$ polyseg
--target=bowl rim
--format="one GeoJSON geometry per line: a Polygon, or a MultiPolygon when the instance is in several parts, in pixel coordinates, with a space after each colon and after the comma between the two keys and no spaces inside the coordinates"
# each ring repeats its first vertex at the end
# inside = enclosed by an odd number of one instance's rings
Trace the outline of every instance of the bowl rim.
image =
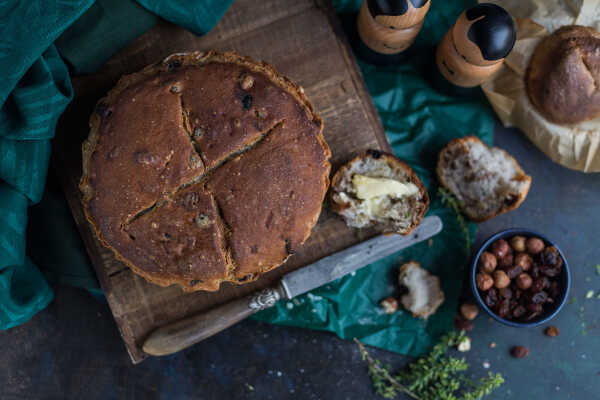
{"type": "Polygon", "coordinates": [[[564,254],[558,245],[546,236],[528,228],[509,228],[500,231],[492,235],[481,244],[471,263],[471,277],[470,282],[472,291],[479,305],[493,318],[500,323],[513,327],[535,327],[543,324],[555,317],[565,304],[569,294],[571,282],[571,275],[567,260],[564,254]],[[499,316],[488,307],[483,300],[476,285],[476,278],[478,261],[482,253],[496,240],[510,236],[519,235],[523,235],[539,237],[556,248],[563,260],[563,269],[565,277],[565,290],[562,299],[552,312],[541,319],[530,322],[519,322],[505,319],[499,316]]]}

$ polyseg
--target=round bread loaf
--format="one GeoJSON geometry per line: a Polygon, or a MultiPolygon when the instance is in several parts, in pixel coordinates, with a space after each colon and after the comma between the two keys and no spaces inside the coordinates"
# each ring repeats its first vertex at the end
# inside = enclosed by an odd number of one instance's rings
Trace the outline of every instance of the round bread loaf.
{"type": "Polygon", "coordinates": [[[591,28],[582,26],[563,26],[540,42],[531,59],[526,75],[526,84],[528,96],[539,112],[548,120],[557,124],[574,124],[600,116],[600,91],[597,85],[600,85],[600,33],[591,28]]]}
{"type": "Polygon", "coordinates": [[[80,183],[86,215],[101,241],[135,272],[151,282],[163,286],[178,284],[186,291],[217,290],[221,282],[247,283],[283,263],[308,237],[318,218],[329,182],[330,152],[322,136],[323,124],[299,86],[278,74],[271,66],[234,53],[195,53],[173,55],[132,75],[123,76],[107,96],[99,101],[90,120],[91,133],[83,145],[83,173],[80,183]]]}

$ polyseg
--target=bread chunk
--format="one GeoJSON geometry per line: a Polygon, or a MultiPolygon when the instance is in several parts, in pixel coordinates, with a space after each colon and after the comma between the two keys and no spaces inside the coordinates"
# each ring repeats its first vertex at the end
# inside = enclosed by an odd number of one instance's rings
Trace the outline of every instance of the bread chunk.
{"type": "Polygon", "coordinates": [[[481,222],[503,213],[516,209],[525,200],[531,184],[531,177],[525,174],[515,159],[505,151],[495,147],[490,148],[477,137],[471,136],[452,140],[439,153],[437,168],[437,173],[440,184],[452,193],[460,203],[462,211],[473,221],[481,222]]]}
{"type": "Polygon", "coordinates": [[[407,235],[415,229],[421,222],[428,208],[429,198],[425,188],[413,170],[405,163],[394,156],[377,150],[370,150],[352,160],[340,168],[333,177],[330,198],[333,210],[342,216],[349,226],[359,228],[375,226],[385,232],[396,233],[407,235]]]}
{"type": "Polygon", "coordinates": [[[445,299],[444,294],[440,287],[440,281],[438,277],[433,275],[421,267],[419,263],[415,261],[411,261],[402,265],[399,271],[399,285],[408,289],[408,292],[400,298],[401,304],[415,316],[425,319],[434,314],[445,299]]]}

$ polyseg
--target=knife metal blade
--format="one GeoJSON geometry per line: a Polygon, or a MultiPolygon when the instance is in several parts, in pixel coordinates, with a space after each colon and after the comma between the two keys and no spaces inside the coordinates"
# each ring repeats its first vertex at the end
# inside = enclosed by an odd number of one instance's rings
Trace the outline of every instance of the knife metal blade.
{"type": "Polygon", "coordinates": [[[441,219],[435,215],[425,218],[419,226],[408,236],[394,235],[380,235],[323,258],[314,263],[284,275],[281,279],[281,285],[285,293],[285,297],[290,299],[342,277],[382,258],[417,243],[430,238],[440,232],[443,226],[441,219]]]}

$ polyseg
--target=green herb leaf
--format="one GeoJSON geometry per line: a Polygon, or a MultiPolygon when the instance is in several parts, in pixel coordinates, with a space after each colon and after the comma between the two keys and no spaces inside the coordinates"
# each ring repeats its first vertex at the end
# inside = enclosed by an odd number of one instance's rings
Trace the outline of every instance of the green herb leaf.
{"type": "Polygon", "coordinates": [[[591,298],[594,296],[594,290],[589,290],[586,294],[586,299],[590,299],[591,298]]]}
{"type": "Polygon", "coordinates": [[[368,361],[368,370],[376,392],[380,396],[389,399],[396,397],[399,393],[403,393],[414,399],[421,400],[478,400],[489,394],[504,382],[502,375],[490,373],[488,377],[480,379],[477,383],[471,381],[463,372],[469,368],[464,358],[460,359],[446,355],[449,349],[456,346],[465,339],[464,331],[459,333],[453,332],[445,336],[433,348],[429,354],[411,363],[395,375],[391,375],[389,366],[382,367],[379,361],[371,358],[362,344],[355,339],[364,360],[368,361]]]}
{"type": "Polygon", "coordinates": [[[460,203],[456,197],[451,193],[442,187],[438,187],[437,195],[440,196],[442,204],[449,208],[453,211],[456,216],[457,220],[465,238],[465,246],[467,255],[470,255],[470,251],[471,243],[469,227],[467,222],[463,215],[460,207],[460,203]]]}
{"type": "Polygon", "coordinates": [[[595,266],[596,271],[597,275],[600,275],[600,264],[599,264],[595,266]]]}

